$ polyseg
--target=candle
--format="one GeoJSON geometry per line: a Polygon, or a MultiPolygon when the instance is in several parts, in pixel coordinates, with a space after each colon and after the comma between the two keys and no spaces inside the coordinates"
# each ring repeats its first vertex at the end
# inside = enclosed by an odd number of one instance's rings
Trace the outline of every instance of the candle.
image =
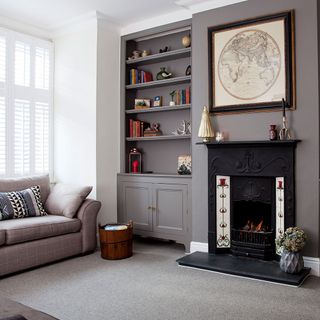
{"type": "Polygon", "coordinates": [[[223,141],[224,139],[224,137],[223,132],[217,132],[216,135],[216,141],[219,142],[223,141]]]}
{"type": "Polygon", "coordinates": [[[224,178],[219,179],[220,181],[220,186],[225,186],[226,184],[226,179],[224,178]]]}
{"type": "Polygon", "coordinates": [[[139,163],[138,159],[137,161],[136,159],[134,162],[133,160],[132,167],[132,172],[134,173],[138,173],[139,163]]]}
{"type": "Polygon", "coordinates": [[[283,187],[283,181],[278,181],[278,189],[282,189],[283,187]]]}
{"type": "Polygon", "coordinates": [[[285,113],[286,103],[284,99],[282,99],[283,115],[283,117],[285,117],[285,113]]]}

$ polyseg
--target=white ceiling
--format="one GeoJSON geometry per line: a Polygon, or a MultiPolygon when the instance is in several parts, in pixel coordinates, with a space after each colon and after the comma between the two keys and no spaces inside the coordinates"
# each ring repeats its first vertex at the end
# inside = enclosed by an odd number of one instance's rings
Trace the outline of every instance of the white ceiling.
{"type": "Polygon", "coordinates": [[[98,11],[114,22],[124,26],[143,20],[181,10],[192,10],[195,6],[217,7],[244,0],[115,0],[22,0],[0,0],[0,15],[4,17],[45,29],[54,29],[75,18],[86,14],[89,12],[98,11]]]}

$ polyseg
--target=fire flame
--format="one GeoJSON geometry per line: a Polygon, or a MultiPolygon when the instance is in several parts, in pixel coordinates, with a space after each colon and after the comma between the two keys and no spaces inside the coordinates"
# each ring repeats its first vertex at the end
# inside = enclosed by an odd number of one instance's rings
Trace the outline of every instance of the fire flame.
{"type": "Polygon", "coordinates": [[[259,232],[264,231],[263,228],[263,223],[264,223],[263,219],[257,224],[256,225],[253,221],[249,220],[248,220],[246,225],[243,228],[243,230],[248,231],[255,232],[259,232]]]}

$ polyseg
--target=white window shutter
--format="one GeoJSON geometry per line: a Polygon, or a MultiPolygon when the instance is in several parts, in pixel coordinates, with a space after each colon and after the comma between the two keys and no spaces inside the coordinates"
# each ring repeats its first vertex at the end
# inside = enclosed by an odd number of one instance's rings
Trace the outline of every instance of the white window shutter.
{"type": "Polygon", "coordinates": [[[31,113],[30,106],[30,102],[26,100],[15,100],[14,109],[14,146],[13,150],[14,156],[14,175],[20,175],[29,174],[30,170],[31,150],[30,151],[31,143],[31,123],[30,119],[31,113]]]}
{"type": "Polygon", "coordinates": [[[6,139],[7,135],[6,134],[6,127],[7,129],[6,122],[7,122],[6,111],[5,99],[4,97],[0,97],[0,176],[4,176],[6,173],[6,161],[7,155],[6,144],[7,146],[6,139]]]}
{"type": "Polygon", "coordinates": [[[15,46],[15,61],[14,65],[15,71],[15,84],[17,85],[29,87],[30,85],[30,57],[31,59],[30,52],[30,45],[20,41],[16,41],[15,46]]]}
{"type": "Polygon", "coordinates": [[[36,47],[35,52],[35,88],[48,90],[49,88],[49,77],[50,67],[49,54],[49,50],[44,48],[38,47],[36,47]]]}
{"type": "Polygon", "coordinates": [[[44,103],[36,102],[35,107],[35,117],[34,121],[35,127],[34,141],[35,141],[34,147],[35,153],[35,173],[48,172],[49,168],[49,107],[48,103],[44,103]]]}
{"type": "Polygon", "coordinates": [[[6,78],[6,41],[5,37],[0,37],[0,83],[4,83],[6,78]]]}
{"type": "Polygon", "coordinates": [[[52,173],[51,150],[50,142],[52,125],[52,102],[53,88],[52,83],[53,75],[53,47],[51,42],[19,33],[0,27],[0,176],[16,176],[52,173]]]}

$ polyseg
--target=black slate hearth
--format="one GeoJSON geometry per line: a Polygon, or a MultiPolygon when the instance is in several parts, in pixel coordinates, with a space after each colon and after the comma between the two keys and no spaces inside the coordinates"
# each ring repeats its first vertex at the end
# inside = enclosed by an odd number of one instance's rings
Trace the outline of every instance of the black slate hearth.
{"type": "Polygon", "coordinates": [[[235,256],[230,254],[210,254],[202,252],[195,252],[178,259],[177,261],[180,266],[184,266],[198,268],[206,270],[251,278],[294,286],[300,286],[310,272],[311,268],[305,268],[298,274],[290,274],[286,273],[281,270],[277,261],[265,261],[257,259],[244,257],[235,256]]]}

